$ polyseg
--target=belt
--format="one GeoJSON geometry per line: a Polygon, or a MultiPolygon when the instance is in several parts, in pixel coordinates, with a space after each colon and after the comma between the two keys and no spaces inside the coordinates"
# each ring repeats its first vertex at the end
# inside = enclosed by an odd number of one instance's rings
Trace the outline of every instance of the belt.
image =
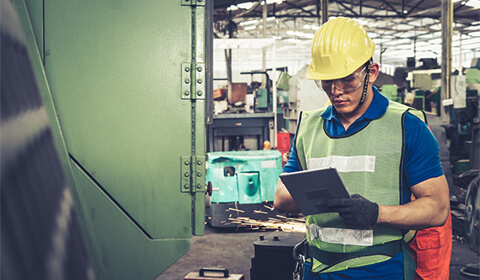
{"type": "Polygon", "coordinates": [[[386,255],[392,257],[396,255],[402,251],[401,246],[402,240],[398,240],[382,244],[368,247],[360,251],[344,253],[324,251],[314,246],[308,246],[308,256],[316,259],[322,263],[329,266],[345,260],[364,256],[373,255],[379,255],[377,254],[386,255]]]}

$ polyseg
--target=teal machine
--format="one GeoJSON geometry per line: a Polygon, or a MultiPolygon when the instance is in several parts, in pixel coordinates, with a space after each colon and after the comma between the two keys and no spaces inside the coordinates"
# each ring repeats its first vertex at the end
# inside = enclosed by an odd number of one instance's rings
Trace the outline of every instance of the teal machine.
{"type": "Polygon", "coordinates": [[[243,217],[255,220],[267,220],[269,216],[275,215],[275,211],[271,210],[277,181],[282,170],[281,153],[276,150],[253,150],[251,151],[240,151],[212,152],[207,154],[207,172],[206,179],[211,187],[211,202],[207,208],[207,212],[209,217],[209,224],[215,227],[235,227],[240,224],[234,222],[237,217],[243,217]]]}
{"type": "Polygon", "coordinates": [[[212,90],[211,66],[213,57],[205,49],[210,49],[213,41],[209,24],[213,17],[213,1],[192,0],[170,1],[146,0],[142,1],[12,0],[24,31],[27,47],[59,152],[66,181],[71,190],[79,222],[96,279],[132,280],[154,279],[189,250],[192,235],[204,235],[205,217],[205,140],[206,136],[205,121],[210,118],[206,113],[212,90]]]}

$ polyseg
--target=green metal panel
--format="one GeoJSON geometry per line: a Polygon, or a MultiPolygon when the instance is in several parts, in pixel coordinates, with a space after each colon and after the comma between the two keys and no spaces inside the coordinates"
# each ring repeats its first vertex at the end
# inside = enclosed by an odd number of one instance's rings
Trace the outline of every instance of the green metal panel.
{"type": "Polygon", "coordinates": [[[102,270],[100,279],[153,279],[175,262],[175,256],[181,256],[189,250],[189,239],[173,239],[165,240],[157,239],[151,240],[144,237],[144,235],[129,218],[122,213],[109,197],[105,195],[87,175],[79,167],[74,167],[74,176],[80,186],[80,194],[84,199],[86,208],[89,209],[89,213],[85,213],[89,216],[93,246],[97,249],[100,259],[102,270]],[[110,230],[104,230],[108,226],[110,230]]]}
{"type": "Polygon", "coordinates": [[[24,0],[31,20],[35,39],[36,39],[39,52],[41,55],[41,59],[43,62],[43,52],[44,54],[43,45],[43,32],[44,28],[43,23],[43,13],[44,1],[32,0],[24,0]]]}
{"type": "Polygon", "coordinates": [[[259,109],[267,109],[268,107],[268,93],[267,89],[261,88],[259,88],[256,95],[257,103],[256,108],[259,109]]]}
{"type": "Polygon", "coordinates": [[[88,235],[99,279],[152,279],[188,251],[191,234],[204,234],[205,164],[205,23],[205,1],[192,5],[190,1],[71,1],[47,0],[40,2],[16,0],[16,4],[23,9],[22,21],[29,30],[30,52],[35,58],[37,75],[41,76],[42,92],[47,105],[70,184],[76,195],[77,207],[83,211],[81,216],[85,222],[84,230],[88,235]],[[188,159],[188,179],[185,178],[183,159],[188,159]],[[181,66],[186,64],[191,66],[187,74],[181,66]],[[185,86],[185,74],[190,80],[185,86]],[[185,88],[190,94],[185,99],[185,88]]]}

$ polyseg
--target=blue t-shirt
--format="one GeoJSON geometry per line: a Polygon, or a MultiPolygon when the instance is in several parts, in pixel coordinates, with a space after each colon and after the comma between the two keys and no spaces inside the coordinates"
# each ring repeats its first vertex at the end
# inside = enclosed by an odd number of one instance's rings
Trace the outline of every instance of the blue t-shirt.
{"type": "MultiPolygon", "coordinates": [[[[408,188],[426,180],[443,175],[443,172],[439,156],[439,146],[434,136],[426,124],[417,117],[409,113],[405,117],[405,131],[404,178],[405,186],[402,186],[402,194],[404,203],[410,201],[411,192],[408,188]]],[[[377,90],[374,86],[374,97],[370,106],[365,113],[345,130],[337,116],[333,106],[328,107],[321,117],[325,119],[327,131],[333,136],[347,136],[352,134],[366,126],[369,122],[382,116],[386,111],[390,101],[377,90]]],[[[340,272],[315,275],[308,273],[304,279],[361,279],[375,277],[375,279],[392,279],[392,275],[403,275],[403,253],[400,253],[391,259],[377,264],[365,267],[345,270],[340,272]],[[385,270],[379,269],[379,267],[389,268],[385,270]]],[[[284,167],[282,172],[292,172],[300,170],[296,157],[294,140],[288,161],[284,167]]]]}

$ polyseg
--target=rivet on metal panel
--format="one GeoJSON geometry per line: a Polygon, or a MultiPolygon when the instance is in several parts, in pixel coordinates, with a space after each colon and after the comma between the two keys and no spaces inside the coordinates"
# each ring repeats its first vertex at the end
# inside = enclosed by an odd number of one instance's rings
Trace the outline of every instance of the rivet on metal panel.
{"type": "Polygon", "coordinates": [[[202,173],[200,172],[198,172],[197,175],[197,177],[202,177],[202,173]]]}
{"type": "MultiPolygon", "coordinates": [[[[196,69],[195,82],[196,89],[196,94],[192,94],[191,98],[196,97],[196,99],[205,99],[206,93],[205,85],[206,77],[206,71],[204,71],[206,68],[204,63],[195,63],[197,64],[191,66],[195,67],[191,69],[196,69]]],[[[197,0],[197,4],[199,3],[197,0]]]]}
{"type": "Polygon", "coordinates": [[[198,184],[197,185],[197,189],[201,189],[201,187],[202,187],[200,183],[198,184]]]}
{"type": "MultiPolygon", "coordinates": [[[[191,191],[191,187],[196,185],[191,182],[192,178],[191,179],[192,169],[191,171],[192,161],[191,156],[182,156],[181,161],[181,176],[180,191],[184,193],[189,192],[191,191]]],[[[192,174],[194,174],[197,172],[195,171],[196,172],[192,174]]]]}
{"type": "MultiPolygon", "coordinates": [[[[192,76],[191,78],[192,73],[192,69],[197,69],[196,64],[193,68],[190,62],[185,62],[181,64],[181,99],[186,100],[193,98],[191,97],[195,98],[196,96],[194,93],[192,97],[192,93],[191,88],[192,80],[192,76]]],[[[195,73],[197,73],[196,70],[195,73]]]]}
{"type": "Polygon", "coordinates": [[[201,160],[197,160],[197,165],[201,165],[202,163],[202,161],[201,160]]]}

